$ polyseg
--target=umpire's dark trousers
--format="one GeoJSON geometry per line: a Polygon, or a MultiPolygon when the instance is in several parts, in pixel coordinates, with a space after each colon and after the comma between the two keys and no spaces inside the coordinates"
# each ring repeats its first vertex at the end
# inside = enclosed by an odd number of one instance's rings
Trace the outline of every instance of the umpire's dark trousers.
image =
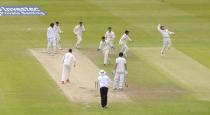
{"type": "Polygon", "coordinates": [[[101,101],[101,105],[102,107],[106,107],[107,103],[107,99],[108,89],[107,87],[101,87],[100,89],[101,101]]]}

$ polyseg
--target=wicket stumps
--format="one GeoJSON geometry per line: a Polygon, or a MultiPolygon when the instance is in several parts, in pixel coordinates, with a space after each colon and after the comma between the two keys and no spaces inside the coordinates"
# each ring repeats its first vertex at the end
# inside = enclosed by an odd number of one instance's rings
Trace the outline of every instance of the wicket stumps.
{"type": "Polygon", "coordinates": [[[96,96],[99,96],[99,86],[98,81],[95,81],[94,85],[95,83],[95,92],[96,96]]]}

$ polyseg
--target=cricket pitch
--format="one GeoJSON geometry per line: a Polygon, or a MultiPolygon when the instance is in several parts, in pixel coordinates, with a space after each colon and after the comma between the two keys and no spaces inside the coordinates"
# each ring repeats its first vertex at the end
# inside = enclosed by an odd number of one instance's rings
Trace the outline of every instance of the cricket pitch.
{"type": "MultiPolygon", "coordinates": [[[[84,55],[77,50],[73,50],[73,54],[75,55],[77,62],[77,63],[76,67],[72,67],[70,75],[70,83],[67,83],[63,85],[60,81],[62,69],[62,58],[64,54],[68,50],[64,50],[60,51],[55,55],[49,55],[46,51],[46,49],[36,48],[38,49],[32,49],[30,50],[31,52],[45,69],[56,83],[70,101],[77,102],[90,103],[95,102],[99,102],[100,100],[99,96],[96,96],[95,84],[95,80],[96,82],[98,76],[99,68],[93,63],[84,55]]],[[[111,87],[109,90],[108,96],[109,102],[127,102],[131,100],[129,98],[125,93],[121,92],[113,92],[111,87]]]]}

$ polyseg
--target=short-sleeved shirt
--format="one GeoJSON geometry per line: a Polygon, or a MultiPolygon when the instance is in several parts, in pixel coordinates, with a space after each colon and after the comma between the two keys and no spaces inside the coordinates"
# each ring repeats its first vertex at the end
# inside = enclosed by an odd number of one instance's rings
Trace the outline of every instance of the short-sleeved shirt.
{"type": "Polygon", "coordinates": [[[125,69],[126,59],[122,57],[118,57],[116,60],[117,68],[116,67],[116,72],[125,72],[125,69]]]}
{"type": "Polygon", "coordinates": [[[111,82],[110,78],[106,75],[100,75],[98,78],[99,84],[101,89],[101,87],[109,87],[109,83],[111,82]]]}

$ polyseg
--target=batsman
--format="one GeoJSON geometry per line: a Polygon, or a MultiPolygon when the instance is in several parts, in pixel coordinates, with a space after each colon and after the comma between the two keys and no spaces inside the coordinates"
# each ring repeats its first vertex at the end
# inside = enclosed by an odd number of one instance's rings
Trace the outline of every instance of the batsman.
{"type": "Polygon", "coordinates": [[[114,78],[114,90],[118,90],[119,89],[121,91],[123,91],[123,86],[125,78],[126,75],[128,74],[126,60],[123,56],[123,52],[121,52],[120,51],[119,56],[116,60],[115,68],[114,68],[113,72],[115,77],[114,78]]]}

